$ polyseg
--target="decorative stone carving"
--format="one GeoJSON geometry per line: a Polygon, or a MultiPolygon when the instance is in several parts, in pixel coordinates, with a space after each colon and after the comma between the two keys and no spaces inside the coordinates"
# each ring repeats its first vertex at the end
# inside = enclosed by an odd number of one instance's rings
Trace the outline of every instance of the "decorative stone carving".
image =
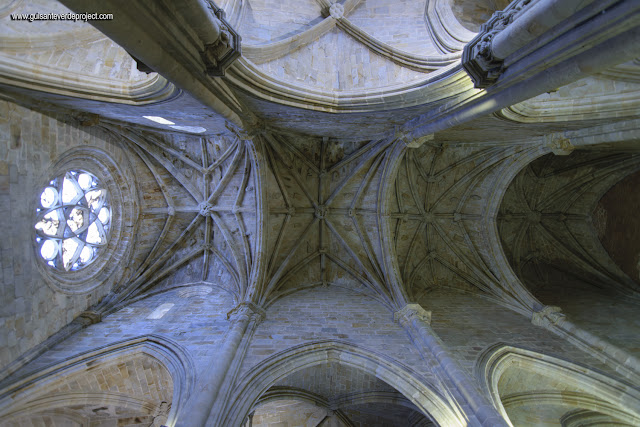
{"type": "Polygon", "coordinates": [[[213,211],[213,206],[209,203],[206,201],[199,203],[199,214],[206,217],[210,215],[213,211]]]}
{"type": "Polygon", "coordinates": [[[426,310],[416,303],[409,303],[399,310],[394,313],[394,320],[403,323],[409,322],[415,318],[422,322],[429,324],[431,323],[431,311],[426,310]]]}
{"type": "Polygon", "coordinates": [[[570,139],[560,135],[553,134],[549,135],[545,135],[545,146],[551,149],[552,152],[556,155],[561,155],[565,156],[570,154],[574,151],[576,147],[571,143],[570,139]]]}
{"type": "Polygon", "coordinates": [[[258,323],[262,321],[266,316],[265,310],[259,307],[255,304],[249,301],[244,301],[239,304],[227,313],[227,319],[232,321],[237,318],[245,316],[250,319],[253,317],[258,323]]]}
{"type": "Polygon", "coordinates": [[[428,134],[416,139],[410,138],[408,134],[402,131],[396,130],[395,137],[396,139],[401,141],[409,148],[418,148],[428,141],[432,141],[434,138],[434,134],[428,134]]]}
{"type": "Polygon", "coordinates": [[[226,69],[241,55],[240,36],[230,25],[224,18],[224,11],[216,6],[212,1],[208,1],[209,7],[214,17],[213,22],[215,28],[214,32],[218,33],[218,39],[214,42],[205,45],[204,50],[201,55],[206,67],[207,75],[216,77],[224,75],[226,69]]]}
{"type": "Polygon", "coordinates": [[[344,17],[344,7],[342,4],[338,3],[332,3],[329,9],[330,16],[331,15],[334,19],[338,20],[344,17]]]}
{"type": "Polygon", "coordinates": [[[315,211],[315,217],[319,219],[324,219],[326,216],[328,212],[328,209],[326,205],[319,205],[315,211]]]}
{"type": "Polygon", "coordinates": [[[499,32],[503,30],[510,24],[531,4],[532,0],[516,0],[509,5],[505,10],[496,12],[492,16],[486,23],[482,25],[481,30],[464,48],[462,59],[462,63],[463,67],[471,77],[476,88],[485,88],[495,83],[504,71],[503,64],[504,58],[495,58],[492,48],[494,38],[499,32]]]}
{"type": "Polygon", "coordinates": [[[546,306],[537,312],[533,312],[531,321],[533,325],[540,326],[555,325],[562,319],[566,316],[561,312],[561,308],[556,306],[546,306]]]}
{"type": "Polygon", "coordinates": [[[77,318],[80,323],[85,327],[90,325],[95,324],[100,322],[102,318],[102,314],[96,311],[84,311],[79,314],[77,318]]]}
{"type": "MultiPolygon", "coordinates": [[[[36,265],[43,279],[57,292],[76,294],[88,293],[94,289],[107,283],[115,283],[124,272],[123,264],[131,255],[131,225],[137,217],[135,209],[137,197],[136,191],[126,180],[125,171],[108,152],[92,147],[76,147],[61,154],[56,161],[43,175],[42,188],[50,188],[52,179],[59,180],[61,192],[68,172],[75,171],[83,171],[98,180],[99,188],[94,188],[92,183],[85,192],[77,181],[82,173],[69,181],[73,186],[77,186],[85,195],[75,192],[73,205],[79,204],[79,197],[87,198],[94,191],[104,189],[109,198],[109,217],[89,222],[98,230],[97,237],[89,242],[83,241],[89,246],[99,247],[100,253],[95,252],[92,257],[83,261],[80,256],[67,259],[69,268],[65,268],[65,258],[61,257],[61,268],[52,266],[44,256],[52,253],[43,254],[40,245],[46,240],[40,235],[40,231],[34,228],[33,243],[34,254],[37,260],[36,265]],[[100,225],[109,224],[108,234],[102,232],[100,225]]],[[[57,245],[62,245],[66,239],[76,236],[88,229],[77,228],[73,231],[67,223],[65,229],[61,226],[57,245]]],[[[32,207],[34,225],[40,222],[39,214],[44,212],[41,199],[35,199],[32,207]]],[[[102,212],[101,208],[88,212],[82,209],[83,218],[92,218],[102,212]]],[[[60,196],[60,210],[73,213],[70,208],[71,202],[64,202],[60,196]]],[[[71,220],[71,216],[57,214],[57,222],[71,220]]],[[[96,203],[98,207],[101,200],[98,196],[96,203]]],[[[46,209],[54,208],[54,204],[46,209]]]]}

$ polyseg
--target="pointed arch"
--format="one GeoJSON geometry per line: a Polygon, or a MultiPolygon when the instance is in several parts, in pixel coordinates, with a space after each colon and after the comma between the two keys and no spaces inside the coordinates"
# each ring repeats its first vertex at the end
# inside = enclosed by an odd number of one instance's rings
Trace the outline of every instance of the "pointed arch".
{"type": "Polygon", "coordinates": [[[151,414],[156,406],[150,406],[150,402],[130,394],[106,390],[102,392],[73,391],[55,392],[58,387],[65,384],[66,379],[106,366],[140,357],[151,360],[159,364],[171,378],[173,386],[171,408],[167,415],[167,425],[173,425],[194,387],[195,367],[191,356],[182,346],[167,338],[155,335],[149,335],[121,341],[91,350],[71,357],[19,379],[0,391],[0,419],[10,419],[38,411],[61,408],[69,405],[92,404],[110,404],[133,409],[142,409],[151,414]]]}
{"type": "Polygon", "coordinates": [[[488,348],[479,358],[475,368],[476,377],[498,410],[509,424],[513,425],[508,413],[513,414],[521,408],[535,407],[539,417],[542,405],[556,406],[565,413],[563,417],[570,416],[575,412],[587,410],[596,414],[610,417],[617,421],[631,425],[640,425],[640,391],[629,385],[616,380],[598,372],[572,362],[526,349],[500,343],[488,348]]]}
{"type": "Polygon", "coordinates": [[[364,371],[375,376],[393,387],[405,396],[423,412],[433,418],[439,425],[454,426],[467,426],[463,416],[448,404],[443,396],[427,384],[407,367],[381,354],[341,341],[328,340],[326,341],[317,341],[293,347],[272,356],[251,369],[237,382],[237,386],[227,401],[227,407],[222,411],[224,419],[217,420],[219,425],[239,425],[264,393],[279,380],[299,370],[329,362],[341,364],[364,371]]]}

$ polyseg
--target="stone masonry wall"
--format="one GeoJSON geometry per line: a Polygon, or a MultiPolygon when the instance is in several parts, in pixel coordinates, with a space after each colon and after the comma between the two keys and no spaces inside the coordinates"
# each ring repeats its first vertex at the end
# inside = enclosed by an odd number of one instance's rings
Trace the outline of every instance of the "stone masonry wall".
{"type": "Polygon", "coordinates": [[[116,342],[152,334],[165,337],[182,345],[193,358],[196,371],[200,372],[206,364],[215,359],[215,355],[228,327],[226,315],[233,307],[234,303],[230,294],[216,287],[210,287],[210,293],[205,295],[201,292],[191,292],[192,287],[183,287],[154,295],[136,302],[104,318],[102,322],[89,326],[57,345],[24,368],[23,371],[36,371],[75,355],[116,342]]]}
{"type": "Polygon", "coordinates": [[[86,295],[69,295],[57,292],[47,285],[34,266],[36,254],[33,246],[35,217],[35,212],[31,210],[44,182],[50,177],[43,177],[48,167],[55,162],[59,155],[72,147],[81,146],[92,146],[104,150],[115,158],[124,155],[115,142],[96,129],[92,128],[79,129],[52,117],[35,112],[5,101],[0,101],[0,215],[4,219],[0,226],[1,252],[0,265],[2,272],[0,290],[0,370],[16,358],[54,333],[67,324],[81,312],[99,301],[110,289],[99,287],[86,295]]]}
{"type": "Polygon", "coordinates": [[[421,302],[424,308],[432,311],[432,327],[461,365],[470,375],[474,375],[474,368],[481,353],[492,345],[499,343],[525,348],[545,354],[565,359],[597,369],[615,377],[617,374],[592,356],[588,355],[560,337],[543,328],[535,326],[524,316],[478,296],[445,290],[437,290],[425,296],[421,302]]]}
{"type": "Polygon", "coordinates": [[[433,381],[432,375],[407,334],[401,326],[394,322],[392,313],[372,299],[334,286],[326,288],[316,288],[300,291],[278,300],[268,308],[266,318],[258,327],[249,348],[239,377],[268,357],[293,346],[320,340],[336,340],[353,344],[383,354],[408,367],[428,381],[433,381]]]}
{"type": "Polygon", "coordinates": [[[572,277],[555,275],[550,282],[548,286],[538,290],[536,295],[544,304],[557,306],[561,307],[568,319],[583,329],[627,351],[636,357],[640,357],[640,320],[638,313],[640,303],[635,298],[626,298],[609,290],[598,289],[594,285],[579,281],[572,277]]]}

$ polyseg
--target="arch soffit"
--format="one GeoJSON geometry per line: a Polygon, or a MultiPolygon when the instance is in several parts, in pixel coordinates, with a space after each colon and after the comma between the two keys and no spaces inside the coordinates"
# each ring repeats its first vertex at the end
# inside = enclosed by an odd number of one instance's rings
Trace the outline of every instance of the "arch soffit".
{"type": "Polygon", "coordinates": [[[557,393],[548,390],[523,393],[515,396],[512,403],[516,405],[542,401],[562,405],[583,406],[619,418],[636,423],[640,420],[640,411],[630,408],[640,408],[640,391],[598,372],[572,362],[526,349],[498,343],[485,350],[479,357],[474,369],[476,378],[502,416],[511,424],[499,392],[499,380],[510,369],[518,369],[546,376],[575,390],[562,390],[557,393]]]}
{"type": "MultiPolygon", "coordinates": [[[[399,393],[382,391],[376,391],[374,392],[359,392],[344,396],[334,402],[334,405],[339,407],[351,405],[356,405],[372,403],[382,403],[398,405],[411,409],[415,409],[415,405],[410,402],[404,395],[400,396],[399,393]]],[[[302,400],[329,409],[331,406],[330,402],[320,395],[300,389],[278,386],[274,386],[261,396],[256,403],[256,406],[266,402],[284,399],[293,399],[302,400]]]]}
{"type": "Polygon", "coordinates": [[[327,410],[334,410],[336,415],[346,424],[351,426],[350,420],[344,419],[342,410],[348,406],[368,404],[378,404],[395,405],[410,409],[415,411],[416,407],[409,399],[399,393],[385,392],[364,392],[351,394],[335,401],[328,401],[321,396],[304,390],[286,387],[280,387],[276,386],[271,388],[259,398],[254,407],[271,402],[276,402],[280,400],[293,400],[305,402],[321,407],[327,410]]]}
{"type": "MultiPolygon", "coordinates": [[[[174,423],[182,407],[195,387],[195,365],[189,352],[175,341],[156,335],[147,335],[117,342],[82,353],[54,364],[31,375],[26,376],[0,390],[0,417],[24,412],[24,407],[34,405],[44,410],[53,407],[63,406],[60,396],[41,396],[34,400],[29,400],[31,396],[39,390],[55,387],[67,376],[84,372],[88,368],[130,358],[139,355],[145,355],[157,361],[163,368],[167,370],[173,381],[173,388],[171,408],[168,418],[168,424],[174,423]]],[[[82,396],[74,396],[74,393],[65,393],[67,402],[76,401],[86,404],[93,394],[102,396],[101,399],[107,399],[129,407],[146,408],[144,400],[114,392],[98,393],[82,393],[82,396]]]]}
{"type": "Polygon", "coordinates": [[[490,255],[487,259],[492,263],[492,268],[498,273],[498,277],[505,283],[509,283],[518,294],[517,298],[520,303],[519,307],[514,306],[508,307],[528,316],[534,311],[538,310],[543,305],[535,298],[521,281],[511,267],[503,247],[498,228],[497,217],[505,193],[514,179],[525,167],[538,158],[550,152],[551,149],[540,144],[524,151],[519,155],[508,160],[501,169],[501,173],[495,174],[495,178],[491,186],[494,190],[487,201],[484,227],[487,231],[488,250],[490,255]]]}
{"type": "Polygon", "coordinates": [[[98,404],[104,406],[111,405],[150,414],[157,408],[157,402],[130,396],[128,394],[107,391],[99,393],[93,392],[73,392],[43,396],[28,402],[15,411],[2,416],[9,420],[17,420],[26,416],[38,414],[44,415],[48,412],[66,408],[70,406],[89,405],[94,405],[98,404]]]}
{"type": "Polygon", "coordinates": [[[240,423],[267,390],[277,381],[301,369],[329,362],[338,363],[370,373],[394,387],[422,411],[428,414],[440,425],[455,426],[465,426],[466,422],[461,414],[449,405],[442,396],[409,368],[390,358],[370,350],[339,341],[317,341],[311,343],[295,346],[270,357],[251,369],[237,382],[238,386],[228,402],[235,402],[232,407],[227,406],[223,413],[228,414],[221,424],[232,425],[240,423]]]}

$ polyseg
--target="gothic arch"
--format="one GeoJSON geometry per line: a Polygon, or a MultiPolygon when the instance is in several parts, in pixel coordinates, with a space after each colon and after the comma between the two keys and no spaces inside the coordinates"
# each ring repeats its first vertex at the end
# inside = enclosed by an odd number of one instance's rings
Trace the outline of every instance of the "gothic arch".
{"type": "Polygon", "coordinates": [[[195,367],[190,355],[178,344],[164,337],[149,335],[118,342],[83,353],[59,362],[35,373],[22,378],[0,391],[0,418],[11,420],[40,411],[60,410],[71,405],[114,405],[125,408],[143,411],[152,415],[161,402],[152,405],[149,401],[130,394],[110,390],[100,391],[74,390],[61,392],[56,390],[73,376],[77,376],[90,371],[119,362],[124,363],[135,358],[144,358],[158,364],[172,380],[171,409],[165,414],[168,425],[173,425],[194,387],[195,367]]]}
{"type": "MultiPolygon", "coordinates": [[[[264,394],[259,399],[256,403],[254,409],[254,414],[266,405],[275,404],[278,402],[289,402],[293,401],[310,405],[317,410],[324,411],[327,417],[336,417],[347,426],[354,426],[354,424],[344,412],[344,408],[366,405],[381,405],[385,407],[399,407],[411,411],[407,421],[413,420],[411,425],[417,427],[418,417],[422,417],[421,422],[429,426],[435,425],[422,414],[415,411],[415,406],[406,398],[397,393],[387,392],[363,392],[348,395],[336,400],[328,400],[316,393],[294,388],[278,386],[273,386],[264,394]]],[[[357,425],[363,425],[362,421],[357,425]]]]}
{"type": "Polygon", "coordinates": [[[545,154],[549,153],[549,149],[543,146],[539,146],[525,151],[522,155],[509,159],[495,179],[492,184],[494,189],[487,201],[486,214],[484,218],[484,227],[488,244],[486,257],[492,264],[493,269],[497,272],[498,278],[506,283],[512,283],[511,288],[518,293],[517,299],[521,301],[523,307],[510,307],[523,314],[529,315],[528,310],[534,311],[543,306],[527,289],[514,272],[509,263],[503,248],[498,228],[497,217],[504,196],[509,186],[518,173],[530,163],[545,154]]]}
{"type": "Polygon", "coordinates": [[[447,403],[439,393],[426,385],[408,368],[382,355],[339,341],[318,341],[311,343],[292,347],[265,360],[245,374],[238,382],[235,390],[226,402],[231,402],[222,413],[226,414],[224,420],[218,420],[221,425],[240,425],[252,408],[266,391],[278,380],[301,369],[332,361],[362,370],[379,378],[398,390],[424,413],[430,415],[439,425],[454,426],[464,426],[465,422],[461,415],[447,403]]]}
{"type": "Polygon", "coordinates": [[[595,417],[609,417],[609,421],[619,422],[623,425],[638,425],[640,418],[640,392],[629,385],[620,382],[605,375],[568,361],[529,350],[500,343],[490,347],[479,357],[475,370],[477,379],[491,399],[494,405],[509,424],[513,425],[508,412],[513,416],[518,410],[535,407],[537,411],[542,411],[542,406],[548,405],[563,413],[561,419],[570,418],[578,415],[585,416],[584,411],[592,412],[595,417]]]}
{"type": "MultiPolygon", "coordinates": [[[[117,393],[106,391],[101,393],[73,392],[43,396],[30,401],[20,408],[7,415],[4,421],[10,424],[0,424],[0,426],[10,425],[11,421],[32,417],[38,417],[50,413],[60,416],[67,408],[75,406],[95,406],[104,407],[115,406],[119,408],[123,408],[141,413],[146,413],[153,414],[156,406],[150,404],[147,400],[138,398],[121,393],[117,393]]],[[[70,410],[70,414],[65,414],[71,418],[74,414],[70,410]]]]}
{"type": "Polygon", "coordinates": [[[504,170],[503,176],[496,181],[495,194],[489,205],[489,213],[486,217],[490,255],[502,281],[516,284],[521,299],[528,294],[529,302],[523,304],[522,314],[531,316],[532,324],[544,327],[561,336],[582,350],[598,358],[625,378],[637,382],[640,363],[632,352],[636,337],[634,321],[639,287],[615,264],[598,239],[590,222],[590,213],[598,199],[614,184],[629,173],[638,169],[638,157],[625,148],[613,153],[600,153],[597,146],[583,146],[569,157],[565,157],[575,149],[568,139],[559,135],[547,135],[529,156],[513,160],[513,167],[504,170]],[[518,264],[529,263],[526,276],[518,264]],[[610,301],[616,301],[616,308],[610,305],[610,301]],[[528,182],[522,178],[530,174],[528,182]],[[617,316],[610,316],[614,309],[617,316]]]}

